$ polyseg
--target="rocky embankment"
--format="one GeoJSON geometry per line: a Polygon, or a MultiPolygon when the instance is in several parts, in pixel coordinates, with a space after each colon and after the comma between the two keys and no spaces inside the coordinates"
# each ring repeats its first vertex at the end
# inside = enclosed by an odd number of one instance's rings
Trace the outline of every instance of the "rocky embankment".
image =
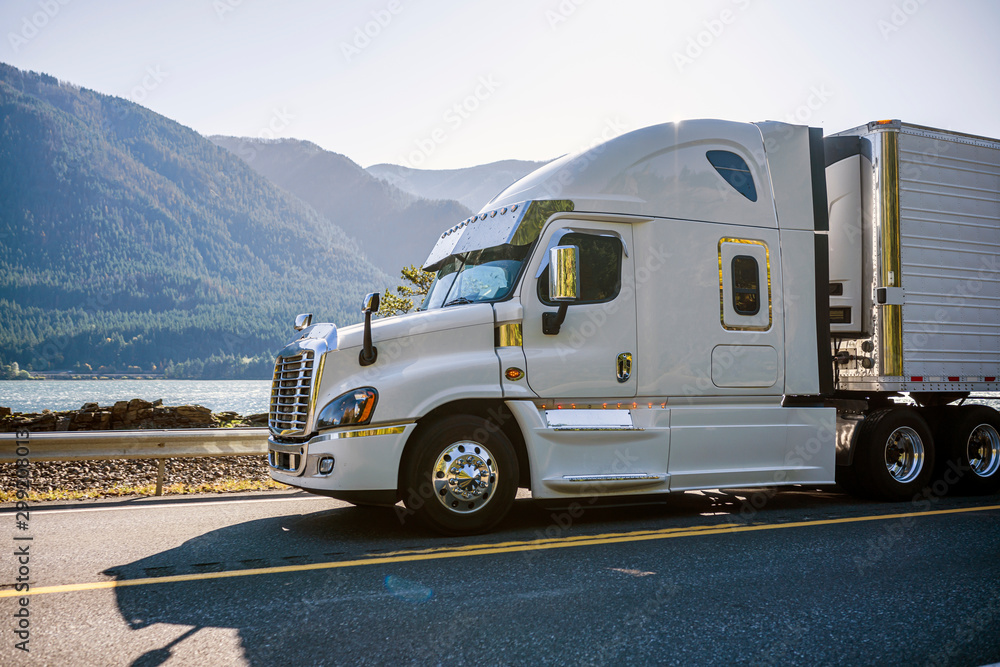
{"type": "Polygon", "coordinates": [[[243,417],[234,412],[213,413],[208,408],[198,405],[164,406],[162,400],[151,402],[136,398],[129,401],[118,401],[112,406],[101,406],[96,403],[86,403],[79,410],[61,411],[44,410],[39,413],[13,413],[10,408],[0,407],[0,432],[15,432],[19,430],[27,430],[31,432],[56,431],[155,429],[198,428],[241,426],[267,427],[267,413],[255,414],[243,417]]]}
{"type": "MultiPolygon", "coordinates": [[[[149,402],[139,398],[109,406],[87,403],[77,410],[33,413],[14,413],[10,408],[0,407],[0,431],[9,433],[25,430],[31,432],[240,427],[267,427],[267,413],[241,416],[233,412],[212,413],[208,408],[198,405],[166,406],[160,401],[149,402]]],[[[126,489],[147,489],[156,483],[157,460],[119,459],[115,460],[34,462],[31,466],[32,488],[35,493],[64,497],[119,495],[126,489]]],[[[216,491],[261,488],[270,481],[265,456],[166,459],[165,464],[165,489],[188,491],[201,489],[216,491]]],[[[0,479],[14,479],[14,464],[0,464],[0,479]]]]}

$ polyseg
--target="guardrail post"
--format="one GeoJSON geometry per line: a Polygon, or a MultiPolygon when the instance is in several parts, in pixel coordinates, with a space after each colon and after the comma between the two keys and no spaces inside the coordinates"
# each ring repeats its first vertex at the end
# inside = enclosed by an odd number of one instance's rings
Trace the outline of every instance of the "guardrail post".
{"type": "Polygon", "coordinates": [[[165,459],[159,458],[157,461],[157,477],[155,495],[160,496],[162,495],[165,470],[165,459]]]}

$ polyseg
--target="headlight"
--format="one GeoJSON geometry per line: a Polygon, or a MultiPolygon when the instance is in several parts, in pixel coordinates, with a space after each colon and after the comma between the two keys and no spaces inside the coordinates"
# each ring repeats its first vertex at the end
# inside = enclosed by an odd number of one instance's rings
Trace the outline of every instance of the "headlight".
{"type": "Polygon", "coordinates": [[[317,429],[319,430],[355,424],[366,424],[370,422],[377,400],[378,395],[376,389],[369,387],[364,387],[347,392],[332,400],[321,410],[317,419],[317,429]]]}

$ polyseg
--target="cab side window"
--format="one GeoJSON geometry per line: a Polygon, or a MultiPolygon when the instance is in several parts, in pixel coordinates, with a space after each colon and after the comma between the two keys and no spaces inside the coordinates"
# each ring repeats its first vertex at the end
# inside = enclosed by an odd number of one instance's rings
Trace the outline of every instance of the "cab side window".
{"type": "MultiPolygon", "coordinates": [[[[618,238],[580,233],[569,233],[558,242],[563,246],[577,246],[579,250],[580,282],[580,299],[575,303],[599,303],[613,300],[619,294],[621,287],[622,243],[618,238]]],[[[542,303],[552,306],[560,305],[550,300],[548,278],[550,269],[546,267],[537,281],[538,297],[542,303]]]]}

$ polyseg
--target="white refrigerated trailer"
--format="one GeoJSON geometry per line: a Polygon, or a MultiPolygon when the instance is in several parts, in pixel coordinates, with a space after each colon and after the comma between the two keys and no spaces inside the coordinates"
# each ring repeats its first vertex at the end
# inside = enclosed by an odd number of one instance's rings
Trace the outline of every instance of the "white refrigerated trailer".
{"type": "Polygon", "coordinates": [[[365,324],[340,328],[299,316],[294,336],[276,361],[270,411],[269,463],[276,481],[359,504],[397,503],[439,532],[487,531],[505,515],[519,486],[544,499],[839,482],[850,489],[894,500],[910,499],[934,483],[973,492],[994,492],[1000,485],[1000,415],[988,407],[955,405],[973,392],[1000,391],[1000,142],[885,120],[824,138],[820,130],[774,122],[748,123],[698,120],[648,127],[551,163],[504,189],[481,212],[442,233],[423,266],[437,276],[418,312],[372,321],[378,294],[365,302],[365,324]],[[916,404],[895,401],[907,393],[916,404]]]}

